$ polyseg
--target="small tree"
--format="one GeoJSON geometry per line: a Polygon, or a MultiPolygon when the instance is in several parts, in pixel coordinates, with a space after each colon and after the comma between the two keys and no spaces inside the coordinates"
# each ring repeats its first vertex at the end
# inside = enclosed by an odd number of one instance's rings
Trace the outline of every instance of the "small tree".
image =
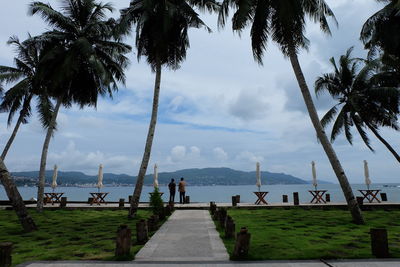
{"type": "Polygon", "coordinates": [[[159,188],[155,188],[153,193],[151,194],[150,199],[150,206],[152,210],[154,215],[160,215],[160,214],[163,210],[164,206],[163,201],[161,197],[161,195],[158,189],[159,188]]]}

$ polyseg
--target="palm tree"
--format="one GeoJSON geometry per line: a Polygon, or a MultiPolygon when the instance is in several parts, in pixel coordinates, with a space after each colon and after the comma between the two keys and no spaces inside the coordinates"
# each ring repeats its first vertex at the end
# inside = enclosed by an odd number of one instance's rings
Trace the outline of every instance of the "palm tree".
{"type": "Polygon", "coordinates": [[[112,95],[113,91],[117,90],[119,82],[124,84],[125,80],[124,70],[129,62],[125,55],[132,50],[129,46],[113,38],[113,31],[116,25],[114,19],[106,19],[106,12],[112,12],[114,8],[109,4],[98,3],[94,0],[62,0],[61,12],[54,9],[50,5],[39,2],[32,2],[29,9],[30,15],[39,14],[53,29],[34,39],[35,42],[42,42],[47,51],[41,61],[41,66],[39,72],[40,82],[46,83],[50,95],[55,99],[56,103],[44,142],[40,164],[37,211],[43,211],[43,195],[44,191],[46,162],[49,143],[55,129],[57,116],[61,105],[68,107],[76,103],[82,108],[86,106],[96,106],[99,95],[112,95]]]}
{"type": "Polygon", "coordinates": [[[366,49],[370,49],[373,54],[379,49],[383,50],[385,56],[394,55],[399,58],[400,56],[400,0],[376,0],[387,4],[383,8],[371,16],[364,24],[361,31],[360,38],[363,42],[366,49]]]}
{"type": "Polygon", "coordinates": [[[319,120],[317,112],[303,74],[297,55],[300,49],[308,47],[309,41],[305,36],[305,31],[306,21],[308,18],[315,22],[320,24],[320,27],[323,32],[330,34],[329,26],[327,21],[327,17],[334,18],[334,14],[326,3],[322,0],[223,0],[222,7],[219,18],[219,24],[224,27],[229,11],[229,7],[235,8],[235,13],[232,18],[233,30],[239,32],[249,25],[251,25],[251,35],[252,49],[255,60],[261,65],[263,61],[263,54],[267,47],[269,38],[270,38],[278,45],[284,56],[289,58],[306,105],[311,120],[316,131],[317,136],[324,149],[341,186],[354,222],[360,224],[364,223],[364,220],[345,173],[333,148],[329,141],[319,120]]]}
{"type": "Polygon", "coordinates": [[[26,207],[22,198],[13,180],[4,163],[2,159],[0,159],[0,180],[3,185],[7,195],[18,217],[23,228],[27,232],[31,232],[37,230],[37,227],[31,216],[28,213],[26,207]]]}
{"type": "Polygon", "coordinates": [[[132,25],[136,24],[136,42],[138,61],[143,55],[155,73],[155,81],[152,113],[144,152],[135,187],[128,216],[130,218],[135,217],[150,157],[157,119],[159,97],[161,78],[161,71],[163,66],[176,70],[180,67],[180,63],[185,59],[189,43],[188,29],[204,27],[210,32],[210,30],[192,8],[197,7],[201,9],[206,9],[211,12],[216,10],[219,6],[212,0],[166,0],[162,1],[156,0],[132,0],[128,8],[121,10],[120,31],[126,34],[130,32],[132,25]]]}
{"type": "Polygon", "coordinates": [[[30,43],[23,42],[21,43],[17,37],[11,37],[8,42],[8,44],[14,45],[17,52],[17,57],[14,58],[15,66],[16,67],[0,66],[0,82],[9,83],[15,83],[5,94],[0,105],[0,112],[9,112],[8,121],[8,125],[10,125],[15,114],[19,110],[20,110],[18,119],[13,131],[1,155],[1,159],[4,160],[15,138],[21,123],[26,124],[28,118],[31,114],[31,101],[35,95],[39,95],[38,108],[43,123],[45,127],[47,126],[51,115],[51,106],[48,98],[43,93],[35,81],[36,71],[39,65],[41,49],[38,43],[28,42],[30,43]]]}
{"type": "Polygon", "coordinates": [[[326,90],[338,103],[328,111],[322,119],[321,123],[324,128],[336,118],[332,128],[331,139],[332,143],[340,133],[344,132],[347,140],[351,145],[353,137],[351,131],[351,127],[355,126],[362,139],[368,148],[373,151],[364,128],[370,129],[374,134],[387,148],[400,163],[400,157],[397,153],[383,137],[378,132],[379,127],[384,126],[399,130],[397,122],[397,114],[399,114],[400,91],[395,87],[389,87],[382,85],[376,77],[380,75],[379,70],[379,60],[369,61],[351,58],[352,47],[346,53],[339,58],[339,67],[333,57],[330,60],[335,72],[325,74],[317,79],[315,83],[315,91],[317,96],[326,90]]]}

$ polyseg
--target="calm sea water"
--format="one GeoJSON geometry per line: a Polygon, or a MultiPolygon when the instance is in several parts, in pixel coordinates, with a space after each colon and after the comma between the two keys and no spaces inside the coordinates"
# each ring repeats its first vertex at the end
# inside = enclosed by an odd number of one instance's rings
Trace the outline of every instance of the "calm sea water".
{"type": "MultiPolygon", "coordinates": [[[[222,202],[231,202],[231,196],[236,195],[241,195],[241,202],[245,202],[250,203],[256,201],[256,196],[252,193],[259,189],[254,185],[232,186],[192,186],[188,185],[186,194],[190,196],[191,202],[207,202],[211,201],[222,202]]],[[[267,202],[278,203],[282,202],[282,195],[289,195],[289,201],[292,201],[292,192],[299,192],[300,202],[308,202],[312,199],[308,190],[313,190],[312,185],[266,185],[261,187],[261,191],[267,191],[269,192],[266,198],[267,202]]],[[[70,200],[77,201],[86,201],[91,192],[97,192],[97,188],[67,187],[58,187],[55,192],[64,192],[66,197],[70,200]]],[[[106,199],[107,201],[118,201],[120,197],[127,200],[129,195],[133,194],[134,186],[118,187],[106,187],[102,188],[102,192],[110,192],[106,199]]],[[[384,184],[373,184],[370,189],[380,189],[387,194],[389,202],[400,202],[400,184],[385,184],[389,187],[385,187],[384,184]]],[[[339,185],[333,184],[321,185],[317,188],[323,190],[328,190],[331,196],[331,202],[344,202],[343,194],[339,185]]],[[[28,200],[37,196],[37,187],[18,187],[23,199],[28,200]]],[[[144,186],[141,198],[143,202],[149,201],[149,192],[153,192],[153,187],[149,186],[144,186]]],[[[366,189],[365,184],[354,184],[352,186],[355,196],[361,195],[356,189],[366,189]]],[[[160,186],[160,191],[164,193],[163,199],[167,202],[169,195],[168,190],[166,186],[160,186]]],[[[0,200],[6,200],[8,199],[2,186],[0,186],[0,200]]],[[[52,188],[46,188],[44,192],[51,192],[52,188]]],[[[178,191],[175,200],[179,199],[178,191]]]]}

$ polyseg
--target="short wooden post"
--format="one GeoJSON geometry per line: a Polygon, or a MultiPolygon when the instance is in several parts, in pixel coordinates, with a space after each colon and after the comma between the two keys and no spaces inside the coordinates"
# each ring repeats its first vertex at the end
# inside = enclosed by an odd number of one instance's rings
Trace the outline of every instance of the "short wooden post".
{"type": "Polygon", "coordinates": [[[92,204],[93,200],[93,197],[89,197],[88,200],[88,204],[92,204]]]}
{"type": "Polygon", "coordinates": [[[381,199],[384,203],[385,202],[387,201],[387,194],[385,193],[380,193],[381,199]]]}
{"type": "Polygon", "coordinates": [[[299,193],[298,192],[294,192],[293,195],[294,206],[295,205],[299,205],[299,193]]]}
{"type": "Polygon", "coordinates": [[[326,194],[325,196],[326,200],[326,202],[330,202],[331,201],[330,194],[326,194]]]}
{"type": "Polygon", "coordinates": [[[233,238],[235,233],[235,224],[231,216],[226,216],[225,225],[225,238],[233,238]]]}
{"type": "Polygon", "coordinates": [[[184,203],[186,204],[190,204],[190,196],[185,196],[185,200],[184,203]]]}
{"type": "Polygon", "coordinates": [[[389,256],[388,239],[387,234],[387,230],[383,228],[372,228],[370,229],[371,241],[371,246],[372,254],[378,258],[388,258],[389,256]]]}
{"type": "Polygon", "coordinates": [[[118,228],[117,232],[116,243],[115,256],[126,256],[130,255],[130,250],[132,242],[131,241],[131,229],[127,226],[129,225],[120,225],[118,228]]]}
{"type": "Polygon", "coordinates": [[[216,209],[212,217],[213,220],[215,221],[219,221],[219,217],[221,216],[219,216],[220,210],[218,209],[216,209]]]}
{"type": "Polygon", "coordinates": [[[215,215],[214,214],[216,210],[216,206],[215,202],[211,201],[213,202],[210,202],[210,211],[211,215],[215,215]]]}
{"type": "Polygon", "coordinates": [[[12,250],[13,244],[10,242],[6,242],[4,243],[0,243],[0,266],[3,267],[8,267],[12,265],[12,250]]]}
{"type": "Polygon", "coordinates": [[[226,208],[219,208],[219,220],[221,227],[224,227],[225,226],[225,222],[227,214],[227,212],[226,208]]]}
{"type": "Polygon", "coordinates": [[[119,208],[123,208],[125,203],[125,199],[124,198],[120,198],[119,201],[119,208]]]}
{"type": "Polygon", "coordinates": [[[67,205],[67,197],[61,197],[60,206],[60,208],[65,208],[67,205]]]}
{"type": "Polygon", "coordinates": [[[166,217],[166,213],[164,208],[163,208],[159,211],[158,215],[159,219],[159,221],[163,221],[166,217]]]}
{"type": "Polygon", "coordinates": [[[233,207],[237,206],[237,197],[236,196],[232,196],[232,205],[233,207]]]}
{"type": "Polygon", "coordinates": [[[234,246],[233,256],[234,258],[239,259],[247,256],[248,254],[250,242],[250,239],[251,235],[248,231],[246,227],[242,227],[239,233],[237,233],[235,247],[234,246]]]}
{"type": "Polygon", "coordinates": [[[283,203],[287,203],[288,201],[288,195],[283,195],[282,197],[283,203]]]}
{"type": "Polygon", "coordinates": [[[142,219],[140,221],[136,223],[136,239],[138,244],[145,244],[148,239],[148,229],[146,220],[142,219]]]}
{"type": "Polygon", "coordinates": [[[358,196],[357,195],[356,199],[359,206],[362,207],[363,205],[363,199],[365,198],[358,196]]]}
{"type": "Polygon", "coordinates": [[[158,225],[159,217],[158,215],[152,215],[147,221],[148,231],[152,232],[157,230],[158,229],[158,225]]]}
{"type": "Polygon", "coordinates": [[[170,216],[172,213],[169,205],[168,205],[164,208],[164,212],[165,216],[170,216]]]}
{"type": "Polygon", "coordinates": [[[240,203],[240,195],[236,195],[236,203],[240,203]]]}

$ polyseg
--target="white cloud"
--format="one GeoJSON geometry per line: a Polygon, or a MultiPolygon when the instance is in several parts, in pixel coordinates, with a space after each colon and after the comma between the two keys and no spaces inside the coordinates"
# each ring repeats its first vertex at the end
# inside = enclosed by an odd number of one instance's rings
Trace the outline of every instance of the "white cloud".
{"type": "Polygon", "coordinates": [[[186,155],[186,147],[184,146],[179,145],[174,147],[171,150],[171,158],[173,162],[178,162],[184,159],[186,155]]]}
{"type": "Polygon", "coordinates": [[[244,151],[237,155],[237,159],[239,160],[243,160],[254,163],[257,162],[261,162],[265,159],[264,158],[263,156],[257,156],[253,153],[248,151],[244,151]]]}
{"type": "Polygon", "coordinates": [[[213,149],[213,152],[216,159],[220,161],[226,161],[228,159],[228,155],[221,147],[217,147],[213,149]]]}

